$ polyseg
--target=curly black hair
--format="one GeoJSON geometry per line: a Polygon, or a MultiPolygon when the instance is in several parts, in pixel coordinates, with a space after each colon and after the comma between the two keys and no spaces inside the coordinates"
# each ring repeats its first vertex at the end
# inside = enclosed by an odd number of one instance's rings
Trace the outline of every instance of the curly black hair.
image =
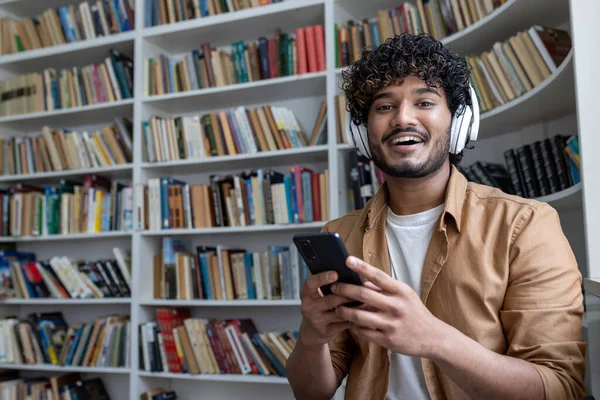
{"type": "MultiPolygon", "coordinates": [[[[452,115],[462,103],[471,106],[471,97],[469,87],[470,67],[465,58],[461,57],[433,37],[426,33],[415,35],[406,32],[388,39],[384,43],[374,49],[364,48],[360,59],[355,62],[348,68],[342,72],[343,82],[341,89],[344,90],[347,100],[347,109],[350,113],[352,122],[357,125],[367,125],[368,114],[374,94],[383,88],[393,83],[402,83],[403,79],[410,75],[415,75],[426,82],[430,87],[443,87],[446,93],[447,102],[452,115]]],[[[450,162],[455,165],[459,164],[463,156],[462,152],[458,154],[450,154],[450,162]]]]}

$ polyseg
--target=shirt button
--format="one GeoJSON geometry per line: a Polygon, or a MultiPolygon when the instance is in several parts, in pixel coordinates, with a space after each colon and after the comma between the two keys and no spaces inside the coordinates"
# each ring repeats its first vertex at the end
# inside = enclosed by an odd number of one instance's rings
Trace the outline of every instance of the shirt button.
{"type": "Polygon", "coordinates": [[[368,254],[369,257],[372,257],[372,253],[370,251],[368,254]]]}

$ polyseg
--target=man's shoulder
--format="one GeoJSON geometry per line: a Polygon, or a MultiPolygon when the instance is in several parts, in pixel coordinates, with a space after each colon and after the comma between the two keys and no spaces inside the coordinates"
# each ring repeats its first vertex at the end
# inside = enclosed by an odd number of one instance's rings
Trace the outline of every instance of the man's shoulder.
{"type": "MultiPolygon", "coordinates": [[[[527,220],[536,213],[557,212],[549,204],[535,199],[527,198],[507,193],[497,188],[479,184],[472,182],[468,182],[465,195],[465,200],[463,206],[464,211],[477,209],[481,213],[477,212],[473,214],[478,215],[484,214],[488,216],[501,214],[504,221],[513,226],[515,222],[527,220]]],[[[495,218],[485,218],[491,222],[495,218]]]]}
{"type": "Polygon", "coordinates": [[[480,205],[484,207],[495,207],[503,205],[509,207],[520,210],[529,209],[534,209],[547,204],[538,200],[519,196],[507,193],[498,188],[484,185],[472,182],[468,182],[466,192],[465,203],[469,205],[480,205]]]}
{"type": "Polygon", "coordinates": [[[349,234],[357,225],[361,219],[362,208],[361,210],[357,210],[344,215],[338,218],[330,220],[324,225],[323,231],[328,232],[338,232],[343,238],[349,234]]]}

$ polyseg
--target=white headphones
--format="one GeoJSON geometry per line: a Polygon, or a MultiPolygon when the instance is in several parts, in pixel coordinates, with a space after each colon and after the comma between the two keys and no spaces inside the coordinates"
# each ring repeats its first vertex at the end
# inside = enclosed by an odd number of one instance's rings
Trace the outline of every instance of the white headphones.
{"type": "MultiPolygon", "coordinates": [[[[460,105],[454,113],[451,124],[450,143],[450,147],[449,152],[455,154],[459,153],[465,148],[468,138],[471,142],[477,140],[480,121],[480,117],[478,99],[475,91],[471,85],[469,85],[472,107],[465,104],[460,105]]],[[[350,127],[347,131],[347,137],[348,143],[353,144],[363,156],[369,159],[372,158],[367,135],[367,128],[363,125],[355,125],[349,116],[346,112],[350,127]],[[358,131],[358,135],[354,135],[354,128],[358,131]]]]}

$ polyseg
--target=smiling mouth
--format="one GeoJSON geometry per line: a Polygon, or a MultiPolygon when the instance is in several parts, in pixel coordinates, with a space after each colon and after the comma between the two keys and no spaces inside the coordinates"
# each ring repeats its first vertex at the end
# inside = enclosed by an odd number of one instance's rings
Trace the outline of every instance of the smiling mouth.
{"type": "Polygon", "coordinates": [[[412,146],[424,143],[424,140],[417,136],[404,136],[402,137],[398,137],[394,138],[389,141],[389,145],[393,147],[399,147],[412,146]]]}

